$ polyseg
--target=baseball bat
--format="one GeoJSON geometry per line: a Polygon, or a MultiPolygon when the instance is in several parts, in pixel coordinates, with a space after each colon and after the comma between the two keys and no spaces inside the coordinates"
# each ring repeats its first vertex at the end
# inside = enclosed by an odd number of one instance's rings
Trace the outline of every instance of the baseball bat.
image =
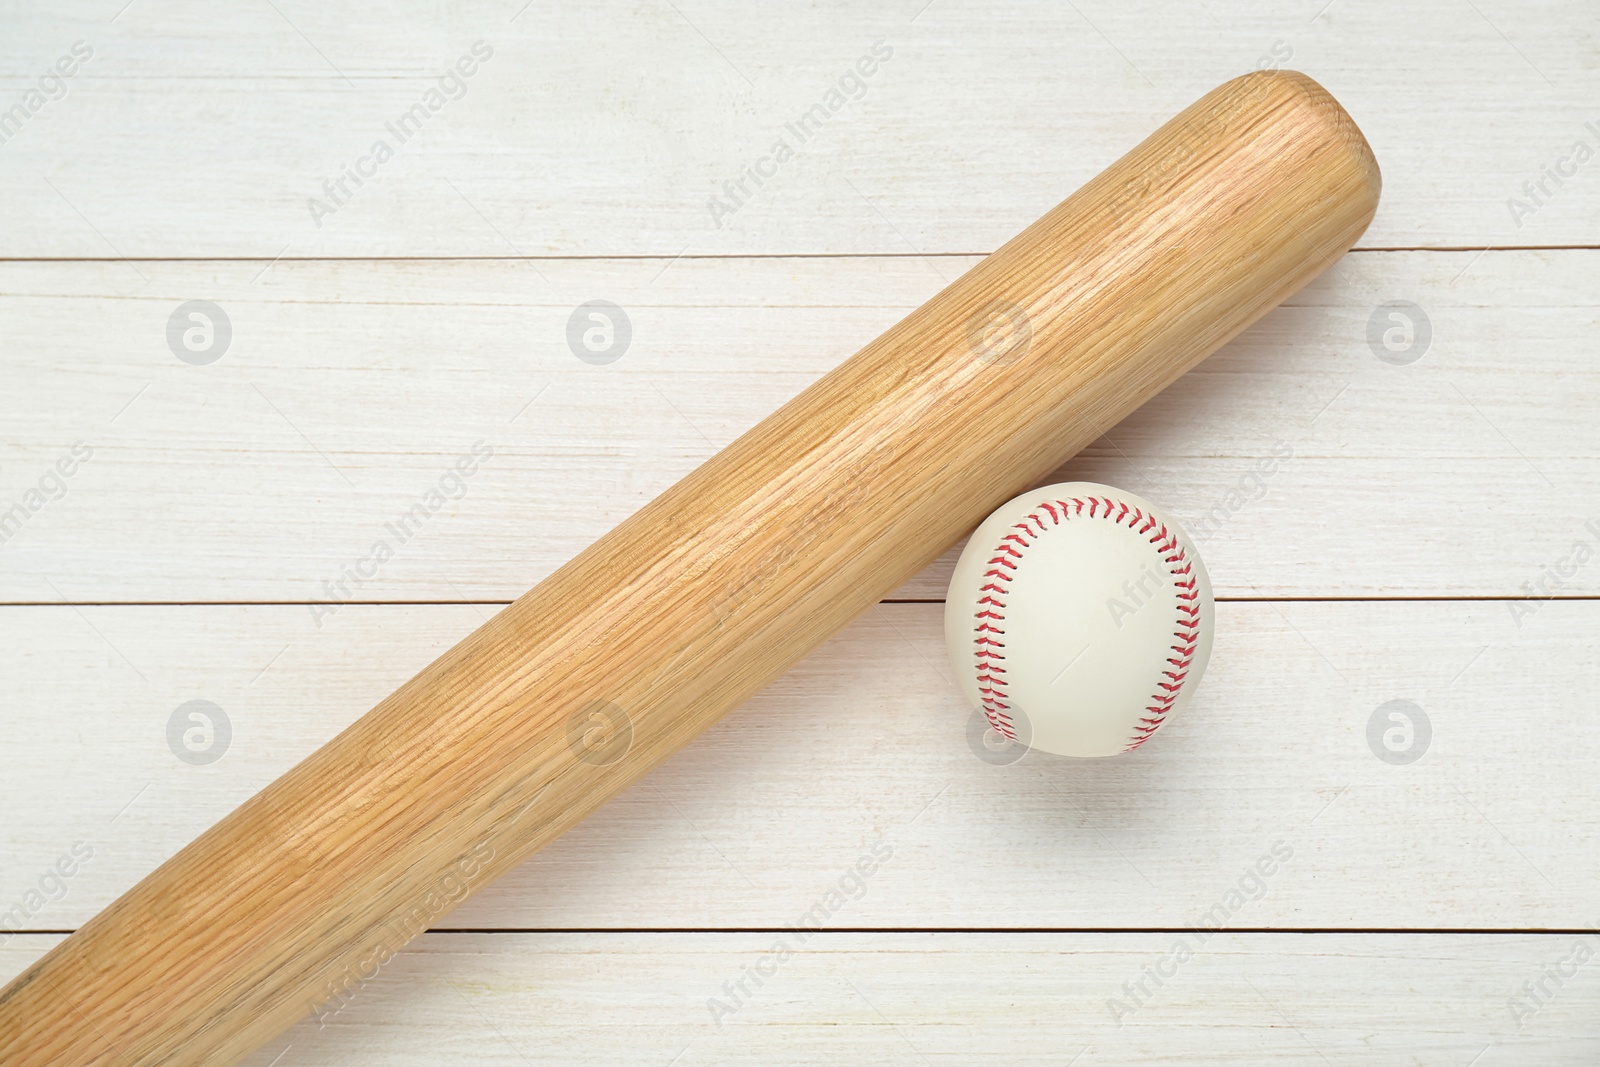
{"type": "Polygon", "coordinates": [[[343,1004],[377,967],[471,892],[552,840],[939,556],[1001,503],[1029,487],[1327,267],[1362,234],[1375,211],[1381,180],[1369,147],[1349,116],[1324,89],[1300,73],[1267,70],[1231,80],[1203,97],[1050,212],[526,593],[326,744],[205,832],[27,969],[0,993],[0,1061],[10,1066],[231,1064],[307,1013],[343,1004]]]}

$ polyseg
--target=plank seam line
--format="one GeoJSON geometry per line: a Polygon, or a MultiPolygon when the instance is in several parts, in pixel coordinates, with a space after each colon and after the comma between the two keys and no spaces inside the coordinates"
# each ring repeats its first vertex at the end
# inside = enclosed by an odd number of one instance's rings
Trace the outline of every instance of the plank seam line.
{"type": "MultiPolygon", "coordinates": [[[[1600,594],[1579,594],[1556,596],[1462,595],[1359,596],[1317,595],[1276,597],[1215,595],[1215,603],[1268,604],[1321,603],[1513,603],[1559,601],[1572,602],[1600,602],[1600,594]]],[[[0,608],[83,607],[129,608],[134,607],[218,607],[251,606],[309,607],[323,605],[324,601],[277,600],[123,601],[0,601],[0,608]]],[[[342,601],[343,605],[370,606],[508,606],[514,600],[358,600],[342,601]]],[[[944,598],[911,598],[883,598],[879,604],[916,604],[943,605],[944,598]]]]}
{"type": "MultiPolygon", "coordinates": [[[[130,257],[0,256],[0,263],[26,264],[31,263],[195,263],[218,262],[260,263],[328,262],[345,263],[423,262],[587,262],[612,260],[629,261],[733,261],[757,259],[879,259],[976,258],[989,256],[991,251],[947,251],[922,254],[874,252],[790,252],[664,255],[648,253],[583,254],[519,256],[515,255],[461,256],[440,255],[362,256],[284,256],[275,260],[262,256],[135,256],[130,257]]],[[[1358,246],[1350,249],[1350,253],[1392,253],[1403,252],[1476,253],[1527,251],[1600,251],[1600,243],[1555,244],[1358,246]]]]}
{"type": "MultiPolygon", "coordinates": [[[[1334,927],[1222,927],[1213,932],[1257,936],[1287,935],[1338,936],[1528,936],[1555,937],[1600,935],[1600,928],[1423,928],[1401,927],[1348,928],[1334,927]]],[[[900,935],[945,934],[982,935],[1108,935],[1132,934],[1169,935],[1195,932],[1193,927],[839,927],[814,931],[818,934],[861,935],[883,934],[900,935]]],[[[515,927],[429,928],[425,934],[440,935],[687,934],[784,934],[786,927],[738,927],[515,927]]],[[[54,928],[50,929],[10,931],[11,936],[70,936],[76,929],[54,928]]]]}

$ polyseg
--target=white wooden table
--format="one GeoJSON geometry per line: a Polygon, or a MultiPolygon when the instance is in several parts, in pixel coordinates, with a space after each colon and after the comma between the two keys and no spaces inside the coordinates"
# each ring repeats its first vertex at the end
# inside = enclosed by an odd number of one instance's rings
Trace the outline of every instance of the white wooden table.
{"type": "Polygon", "coordinates": [[[501,606],[920,302],[1217,82],[1262,64],[1306,70],[1348,105],[1384,167],[1384,203],[1357,251],[1062,470],[1149,496],[1199,528],[1219,598],[1217,652],[1196,703],[1155,744],[1115,761],[979,760],[940,643],[940,600],[952,553],[559,843],[453,912],[328,1019],[308,1019],[251,1060],[256,1067],[343,1064],[1081,1063],[1591,1064],[1600,1059],[1600,699],[1600,362],[1600,21],[1578,0],[1043,2],[742,5],[705,0],[422,4],[90,0],[7,9],[0,24],[0,928],[0,979],[9,978],[227,811],[304,756],[501,606]],[[566,343],[573,308],[600,298],[624,310],[632,338],[614,363],[581,362],[566,343]],[[494,454],[380,566],[371,547],[479,441],[494,454]],[[169,723],[195,699],[220,708],[229,729],[169,745],[169,723]],[[769,948],[806,914],[823,929],[779,964],[769,948]],[[195,300],[214,303],[229,329],[181,337],[195,300]],[[787,126],[822,103],[803,143],[787,126]]]}

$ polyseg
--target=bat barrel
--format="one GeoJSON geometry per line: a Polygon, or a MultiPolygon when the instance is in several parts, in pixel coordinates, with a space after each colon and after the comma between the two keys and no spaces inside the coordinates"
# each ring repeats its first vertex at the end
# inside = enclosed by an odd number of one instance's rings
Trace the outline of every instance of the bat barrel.
{"type": "Polygon", "coordinates": [[[1349,116],[1318,84],[1294,72],[1260,72],[1230,81],[1192,105],[1071,197],[512,604],[332,740],[182,850],[0,991],[0,1062],[16,1067],[67,1064],[167,1065],[233,1063],[305,1014],[338,1012],[389,957],[475,890],[570,827],[926,565],[1003,502],[1029,487],[1344,254],[1373,217],[1380,185],[1374,158],[1349,116]]]}

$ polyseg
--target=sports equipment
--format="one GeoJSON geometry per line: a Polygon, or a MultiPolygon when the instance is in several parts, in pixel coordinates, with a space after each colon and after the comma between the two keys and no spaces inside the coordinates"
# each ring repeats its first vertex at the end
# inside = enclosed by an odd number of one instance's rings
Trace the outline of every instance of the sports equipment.
{"type": "Polygon", "coordinates": [[[945,606],[946,641],[961,688],[999,734],[1035,749],[1066,756],[1107,756],[1142,746],[1189,700],[1207,664],[1213,637],[1213,601],[1209,578],[1195,546],[1170,515],[1137,496],[1097,483],[1075,482],[1047,486],[1018,496],[997,509],[971,536],[955,568],[945,606]]]}
{"type": "Polygon", "coordinates": [[[1245,75],[1209,92],[1064,202],[515,601],[333,739],[168,860],[0,991],[0,1062],[12,1067],[233,1063],[307,1012],[356,996],[366,975],[465,896],[565,831],[938,556],[1001,502],[1031,485],[1327,267],[1358,238],[1374,214],[1381,181],[1369,148],[1347,113],[1306,76],[1278,70],[1245,75]]]}

